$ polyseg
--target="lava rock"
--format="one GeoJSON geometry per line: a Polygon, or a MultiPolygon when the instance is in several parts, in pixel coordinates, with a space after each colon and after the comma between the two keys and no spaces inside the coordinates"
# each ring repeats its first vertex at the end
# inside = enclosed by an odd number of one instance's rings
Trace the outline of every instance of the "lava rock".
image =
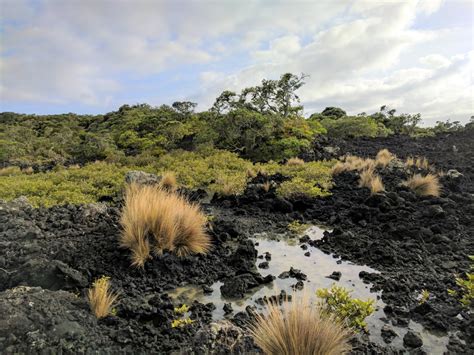
{"type": "Polygon", "coordinates": [[[233,309],[231,303],[225,303],[223,307],[224,312],[226,315],[232,313],[233,311],[233,309]]]}
{"type": "Polygon", "coordinates": [[[161,181],[161,177],[154,174],[148,173],[141,171],[130,171],[126,173],[125,178],[125,182],[128,184],[136,183],[137,184],[152,185],[157,184],[161,181]]]}
{"type": "Polygon", "coordinates": [[[339,281],[341,279],[342,273],[338,271],[333,271],[331,275],[330,275],[326,277],[337,281],[339,281]]]}
{"type": "Polygon", "coordinates": [[[399,335],[393,330],[393,328],[386,324],[386,325],[383,326],[381,330],[381,335],[383,339],[387,344],[392,342],[393,339],[399,335]]]}
{"type": "Polygon", "coordinates": [[[268,261],[264,261],[266,262],[262,262],[258,264],[258,267],[262,269],[267,269],[269,268],[269,264],[268,261]]]}
{"type": "Polygon", "coordinates": [[[421,347],[423,344],[422,338],[421,338],[420,334],[411,330],[409,330],[405,335],[403,338],[403,342],[406,347],[415,348],[421,347]]]}

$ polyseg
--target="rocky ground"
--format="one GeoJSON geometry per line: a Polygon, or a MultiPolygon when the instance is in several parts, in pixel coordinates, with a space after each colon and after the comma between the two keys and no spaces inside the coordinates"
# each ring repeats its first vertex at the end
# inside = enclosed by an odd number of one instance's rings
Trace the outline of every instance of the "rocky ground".
{"type": "MultiPolygon", "coordinates": [[[[273,189],[266,193],[260,187],[265,177],[256,177],[241,197],[215,198],[202,208],[214,217],[208,229],[214,241],[210,255],[179,259],[171,255],[155,258],[142,271],[130,267],[128,251],[118,248],[120,206],[101,204],[34,209],[23,199],[0,204],[0,353],[28,353],[41,351],[86,352],[94,351],[136,353],[151,352],[202,353],[206,351],[243,353],[258,350],[243,330],[253,311],[237,313],[229,321],[212,323],[213,304],[192,303],[190,313],[195,322],[186,328],[172,328],[171,323],[177,316],[167,291],[186,284],[201,285],[205,291],[217,280],[224,281],[223,292],[235,297],[255,286],[273,281],[260,275],[255,267],[257,255],[249,236],[256,232],[283,230],[294,218],[307,223],[325,223],[335,229],[322,240],[306,242],[346,259],[373,267],[382,273],[360,275],[381,292],[389,324],[385,331],[390,334],[390,324],[406,327],[411,319],[432,330],[442,331],[450,335],[448,349],[451,354],[473,353],[474,324],[471,313],[461,307],[458,301],[446,293],[448,288],[455,288],[454,276],[469,270],[468,255],[473,255],[474,216],[473,173],[474,138],[470,132],[416,140],[400,136],[325,143],[326,149],[316,152],[326,157],[348,153],[373,157],[379,149],[387,148],[402,158],[413,155],[425,155],[434,166],[446,172],[454,168],[463,175],[452,172],[442,177],[443,191],[440,197],[419,198],[400,184],[407,175],[405,170],[393,166],[380,172],[387,192],[371,196],[368,191],[357,187],[356,173],[343,173],[336,178],[332,196],[327,198],[286,200],[276,197],[273,189]],[[89,311],[85,295],[93,280],[103,275],[110,276],[114,289],[121,292],[115,315],[99,321],[89,311]],[[417,297],[423,288],[431,292],[428,301],[420,306],[417,297]]],[[[396,353],[388,343],[383,347],[371,343],[363,337],[354,340],[354,353],[396,353]]],[[[411,349],[417,344],[416,333],[406,346],[414,353],[422,353],[421,349],[411,349]]]]}

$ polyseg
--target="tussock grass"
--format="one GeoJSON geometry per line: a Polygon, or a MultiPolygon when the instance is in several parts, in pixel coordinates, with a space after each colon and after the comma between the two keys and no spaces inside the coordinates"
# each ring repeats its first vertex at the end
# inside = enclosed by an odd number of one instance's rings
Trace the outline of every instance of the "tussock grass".
{"type": "Polygon", "coordinates": [[[332,175],[334,176],[346,171],[352,171],[373,170],[375,167],[375,161],[372,159],[366,159],[351,155],[345,156],[343,160],[335,164],[332,169],[332,175]]]}
{"type": "Polygon", "coordinates": [[[380,176],[374,173],[375,172],[371,169],[366,169],[361,172],[360,175],[359,183],[359,187],[365,187],[370,189],[372,195],[373,194],[378,193],[384,191],[385,189],[382,180],[380,176]]]}
{"type": "Polygon", "coordinates": [[[286,165],[293,166],[299,166],[304,165],[305,161],[299,158],[295,157],[287,160],[286,165]]]}
{"type": "Polygon", "coordinates": [[[270,181],[266,181],[266,182],[262,184],[262,188],[265,192],[269,192],[270,188],[271,188],[271,184],[270,181]]]}
{"type": "Polygon", "coordinates": [[[118,294],[111,292],[110,287],[110,278],[103,276],[95,281],[92,287],[88,291],[87,297],[91,310],[97,318],[102,318],[107,316],[112,313],[112,308],[118,297],[118,294]]]}
{"type": "Polygon", "coordinates": [[[382,149],[377,153],[375,161],[376,166],[386,167],[395,157],[388,149],[382,149]]]}
{"type": "Polygon", "coordinates": [[[178,186],[175,173],[171,171],[167,171],[162,174],[161,179],[159,184],[161,188],[162,188],[168,191],[174,191],[176,190],[178,186]]]}
{"type": "Polygon", "coordinates": [[[28,175],[30,175],[34,173],[34,169],[30,166],[31,167],[28,167],[24,169],[21,170],[22,173],[28,175]]]}
{"type": "Polygon", "coordinates": [[[317,306],[312,305],[307,294],[292,296],[292,301],[285,300],[280,308],[277,303],[267,303],[268,316],[257,314],[255,323],[251,325],[250,330],[256,344],[262,349],[265,354],[272,354],[292,355],[297,354],[332,355],[348,353],[351,348],[348,342],[351,336],[350,331],[332,317],[324,314],[317,306]]]}
{"type": "Polygon", "coordinates": [[[405,166],[408,167],[416,167],[420,169],[428,170],[430,166],[427,158],[425,157],[418,157],[416,158],[412,157],[408,157],[405,162],[405,166]]]}
{"type": "Polygon", "coordinates": [[[423,176],[419,174],[415,174],[403,183],[407,186],[412,190],[419,196],[439,196],[441,188],[438,177],[436,175],[430,174],[423,176]]]}
{"type": "Polygon", "coordinates": [[[205,230],[207,219],[200,209],[198,205],[189,203],[186,199],[179,195],[154,186],[132,184],[127,187],[125,195],[125,203],[122,211],[121,220],[123,231],[120,241],[122,247],[129,248],[132,252],[132,266],[143,267],[146,260],[150,258],[151,247],[156,255],[162,254],[164,250],[168,250],[181,257],[197,253],[205,254],[210,250],[211,242],[205,230]]]}

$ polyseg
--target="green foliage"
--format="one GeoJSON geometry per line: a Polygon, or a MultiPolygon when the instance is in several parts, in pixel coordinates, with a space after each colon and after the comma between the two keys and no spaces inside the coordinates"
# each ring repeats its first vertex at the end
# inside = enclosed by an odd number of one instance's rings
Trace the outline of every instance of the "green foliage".
{"type": "Polygon", "coordinates": [[[321,115],[326,117],[338,119],[339,118],[346,116],[346,112],[340,108],[336,107],[326,107],[321,113],[321,115]]]}
{"type": "Polygon", "coordinates": [[[121,189],[125,173],[130,170],[129,168],[119,167],[114,164],[108,164],[103,162],[90,164],[80,169],[70,169],[60,168],[55,171],[30,175],[23,174],[12,176],[0,176],[0,199],[11,200],[20,196],[26,196],[33,206],[44,206],[48,207],[53,205],[71,203],[71,204],[90,203],[98,201],[103,197],[112,197],[117,195],[121,189]]]}
{"type": "MultiPolygon", "coordinates": [[[[466,272],[466,278],[456,277],[456,283],[460,290],[459,292],[452,290],[448,290],[449,294],[455,297],[459,297],[459,300],[463,306],[468,307],[472,307],[474,298],[474,273],[470,272],[466,272]]],[[[474,256],[469,256],[472,263],[470,268],[472,272],[474,269],[474,256]]]]}
{"type": "Polygon", "coordinates": [[[419,300],[418,300],[420,305],[426,303],[428,300],[430,296],[429,290],[423,289],[420,294],[419,296],[419,300]]]}
{"type": "Polygon", "coordinates": [[[291,178],[291,179],[280,184],[280,185],[277,189],[277,194],[286,198],[292,198],[304,196],[313,198],[318,197],[322,197],[330,195],[329,189],[332,187],[332,178],[331,169],[334,163],[333,161],[320,161],[316,162],[308,162],[303,165],[288,165],[268,164],[263,166],[263,169],[270,174],[278,173],[291,178]]]}
{"type": "Polygon", "coordinates": [[[363,329],[367,326],[365,319],[375,311],[374,304],[374,300],[370,299],[365,301],[359,299],[351,298],[350,293],[351,292],[343,287],[340,287],[334,284],[331,288],[323,288],[316,291],[317,296],[323,300],[322,305],[323,310],[331,314],[334,314],[337,319],[347,323],[347,325],[355,329],[363,329]]]}
{"type": "Polygon", "coordinates": [[[299,105],[299,97],[294,93],[304,84],[305,74],[298,76],[290,73],[286,73],[281,76],[279,80],[262,80],[261,85],[243,89],[239,95],[231,91],[224,91],[216,100],[211,111],[221,114],[241,109],[257,112],[263,114],[279,115],[286,118],[294,115],[297,116],[302,112],[303,107],[299,105]]]}
{"type": "Polygon", "coordinates": [[[324,118],[321,122],[322,126],[325,127],[329,136],[340,137],[342,138],[347,137],[359,137],[364,136],[369,137],[386,136],[391,133],[382,123],[379,123],[374,119],[370,117],[360,116],[351,117],[338,118],[340,119],[324,118]]]}
{"type": "Polygon", "coordinates": [[[421,114],[407,114],[395,115],[396,111],[395,109],[390,109],[385,105],[380,108],[380,112],[374,114],[370,116],[377,122],[381,124],[394,133],[403,134],[411,134],[415,133],[418,124],[421,120],[421,114]]]}

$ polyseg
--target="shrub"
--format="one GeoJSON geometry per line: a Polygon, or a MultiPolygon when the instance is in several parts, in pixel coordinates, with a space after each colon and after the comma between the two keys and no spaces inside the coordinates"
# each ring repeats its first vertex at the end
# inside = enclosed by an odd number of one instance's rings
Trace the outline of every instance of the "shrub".
{"type": "Polygon", "coordinates": [[[291,165],[295,166],[293,165],[304,165],[305,161],[299,158],[295,157],[294,158],[290,158],[286,163],[286,164],[291,166],[291,165]]]}
{"type": "Polygon", "coordinates": [[[262,349],[265,354],[279,354],[290,355],[297,354],[332,355],[348,353],[351,348],[348,342],[351,336],[350,332],[331,316],[322,313],[318,307],[314,307],[307,296],[292,297],[292,301],[285,300],[280,308],[277,303],[267,303],[267,317],[257,313],[255,323],[250,326],[250,332],[256,344],[262,349]]]}
{"type": "Polygon", "coordinates": [[[113,309],[112,308],[118,297],[118,294],[115,294],[110,291],[110,278],[103,276],[95,281],[92,287],[88,291],[88,299],[90,307],[92,311],[97,318],[102,318],[107,316],[111,314],[113,309]]]}
{"type": "Polygon", "coordinates": [[[211,242],[205,230],[207,219],[197,205],[190,203],[182,197],[176,194],[168,192],[154,186],[145,186],[133,184],[126,188],[124,207],[122,211],[121,220],[123,231],[120,242],[122,246],[132,250],[132,265],[142,267],[150,255],[150,244],[149,235],[153,236],[153,241],[155,254],[160,255],[165,249],[173,252],[180,257],[198,253],[205,254],[210,250],[211,242]]]}
{"type": "Polygon", "coordinates": [[[326,129],[329,136],[344,138],[345,137],[359,137],[363,136],[370,137],[386,136],[391,132],[381,123],[377,123],[373,118],[360,116],[362,117],[342,117],[338,119],[324,118],[321,122],[322,126],[326,129]]]}
{"type": "Polygon", "coordinates": [[[317,296],[322,299],[322,309],[329,314],[334,314],[337,319],[345,323],[352,328],[357,329],[364,329],[366,325],[365,319],[375,311],[374,305],[374,300],[370,299],[366,301],[358,299],[354,299],[350,297],[350,291],[342,287],[340,287],[334,284],[331,288],[323,288],[316,291],[317,296]]]}
{"type": "Polygon", "coordinates": [[[277,194],[282,197],[287,198],[310,197],[318,197],[327,196],[331,194],[327,191],[326,191],[315,185],[314,181],[309,181],[304,179],[300,177],[296,177],[288,181],[283,181],[277,189],[277,194]]]}
{"type": "Polygon", "coordinates": [[[419,174],[415,174],[415,175],[411,177],[403,183],[407,186],[412,190],[419,196],[439,196],[441,187],[437,176],[432,174],[427,174],[425,177],[419,174]]]}
{"type": "Polygon", "coordinates": [[[375,162],[377,166],[385,167],[396,157],[387,149],[383,149],[379,151],[376,156],[375,162]]]}
{"type": "Polygon", "coordinates": [[[295,220],[293,221],[287,225],[288,230],[296,234],[300,234],[306,231],[310,226],[310,225],[303,223],[302,224],[299,220],[295,220]]]}
{"type": "Polygon", "coordinates": [[[384,191],[384,186],[380,176],[374,173],[374,171],[370,169],[364,169],[360,174],[359,187],[365,187],[370,189],[372,195],[373,194],[378,193],[384,191]]]}
{"type": "Polygon", "coordinates": [[[26,196],[33,206],[42,206],[49,207],[54,205],[70,203],[75,204],[96,202],[103,198],[109,198],[117,196],[121,190],[125,173],[132,169],[111,164],[103,163],[92,163],[78,169],[67,169],[60,167],[53,171],[28,175],[26,174],[21,174],[13,176],[0,176],[0,199],[11,200],[21,196],[26,196]]]}
{"type": "Polygon", "coordinates": [[[19,167],[15,166],[8,166],[10,167],[1,168],[0,171],[0,176],[6,176],[17,175],[21,174],[21,170],[19,167]]]}

